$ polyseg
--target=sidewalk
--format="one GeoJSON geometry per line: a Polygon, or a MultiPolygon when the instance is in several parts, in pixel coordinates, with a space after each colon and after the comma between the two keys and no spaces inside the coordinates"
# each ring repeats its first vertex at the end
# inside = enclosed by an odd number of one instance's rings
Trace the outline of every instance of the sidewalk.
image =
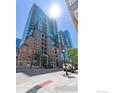
{"type": "Polygon", "coordinates": [[[38,91],[36,92],[39,93],[78,93],[78,87],[77,89],[78,85],[77,80],[77,76],[73,74],[73,76],[71,73],[71,77],[72,76],[76,78],[72,78],[68,79],[67,77],[62,77],[57,80],[54,82],[42,88],[38,91]]]}
{"type": "Polygon", "coordinates": [[[69,73],[72,77],[73,75],[73,78],[70,78],[70,79],[66,77],[62,76],[66,73],[62,71],[60,71],[58,72],[50,73],[36,76],[28,77],[30,76],[23,74],[25,73],[17,73],[16,78],[17,78],[17,82],[16,86],[17,88],[17,92],[15,93],[77,93],[77,76],[79,75],[75,74],[69,73]],[[37,86],[37,85],[41,85],[41,86],[37,86]],[[42,86],[43,84],[45,86],[42,86]]]}

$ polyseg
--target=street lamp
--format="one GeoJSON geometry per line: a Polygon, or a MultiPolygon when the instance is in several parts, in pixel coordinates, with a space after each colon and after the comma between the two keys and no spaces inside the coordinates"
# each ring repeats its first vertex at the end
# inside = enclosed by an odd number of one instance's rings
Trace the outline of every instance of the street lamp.
{"type": "Polygon", "coordinates": [[[62,52],[64,57],[65,67],[66,71],[66,75],[68,75],[67,66],[65,59],[65,50],[63,48],[62,52]]]}

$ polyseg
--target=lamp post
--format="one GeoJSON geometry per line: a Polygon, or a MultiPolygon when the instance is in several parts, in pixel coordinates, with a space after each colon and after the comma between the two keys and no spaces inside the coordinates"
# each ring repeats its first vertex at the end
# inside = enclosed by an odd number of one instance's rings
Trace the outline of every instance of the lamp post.
{"type": "Polygon", "coordinates": [[[68,75],[67,66],[65,59],[65,50],[63,49],[62,51],[64,58],[65,65],[66,75],[68,75]]]}

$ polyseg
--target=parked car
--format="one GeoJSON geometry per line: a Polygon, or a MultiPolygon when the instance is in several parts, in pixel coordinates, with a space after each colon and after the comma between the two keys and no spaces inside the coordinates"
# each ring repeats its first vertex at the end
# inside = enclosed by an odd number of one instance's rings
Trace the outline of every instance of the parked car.
{"type": "Polygon", "coordinates": [[[74,72],[72,71],[76,69],[75,68],[72,64],[69,63],[63,64],[63,69],[65,72],[67,67],[67,71],[69,71],[74,72]]]}
{"type": "Polygon", "coordinates": [[[78,69],[78,65],[76,63],[74,66],[77,71],[78,69]]]}

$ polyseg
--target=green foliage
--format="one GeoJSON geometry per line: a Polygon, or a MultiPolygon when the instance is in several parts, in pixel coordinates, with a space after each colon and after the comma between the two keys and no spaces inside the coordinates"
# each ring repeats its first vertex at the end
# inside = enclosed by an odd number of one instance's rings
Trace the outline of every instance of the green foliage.
{"type": "Polygon", "coordinates": [[[69,56],[72,64],[75,65],[73,64],[78,64],[78,49],[76,48],[69,48],[68,51],[69,56]]]}

